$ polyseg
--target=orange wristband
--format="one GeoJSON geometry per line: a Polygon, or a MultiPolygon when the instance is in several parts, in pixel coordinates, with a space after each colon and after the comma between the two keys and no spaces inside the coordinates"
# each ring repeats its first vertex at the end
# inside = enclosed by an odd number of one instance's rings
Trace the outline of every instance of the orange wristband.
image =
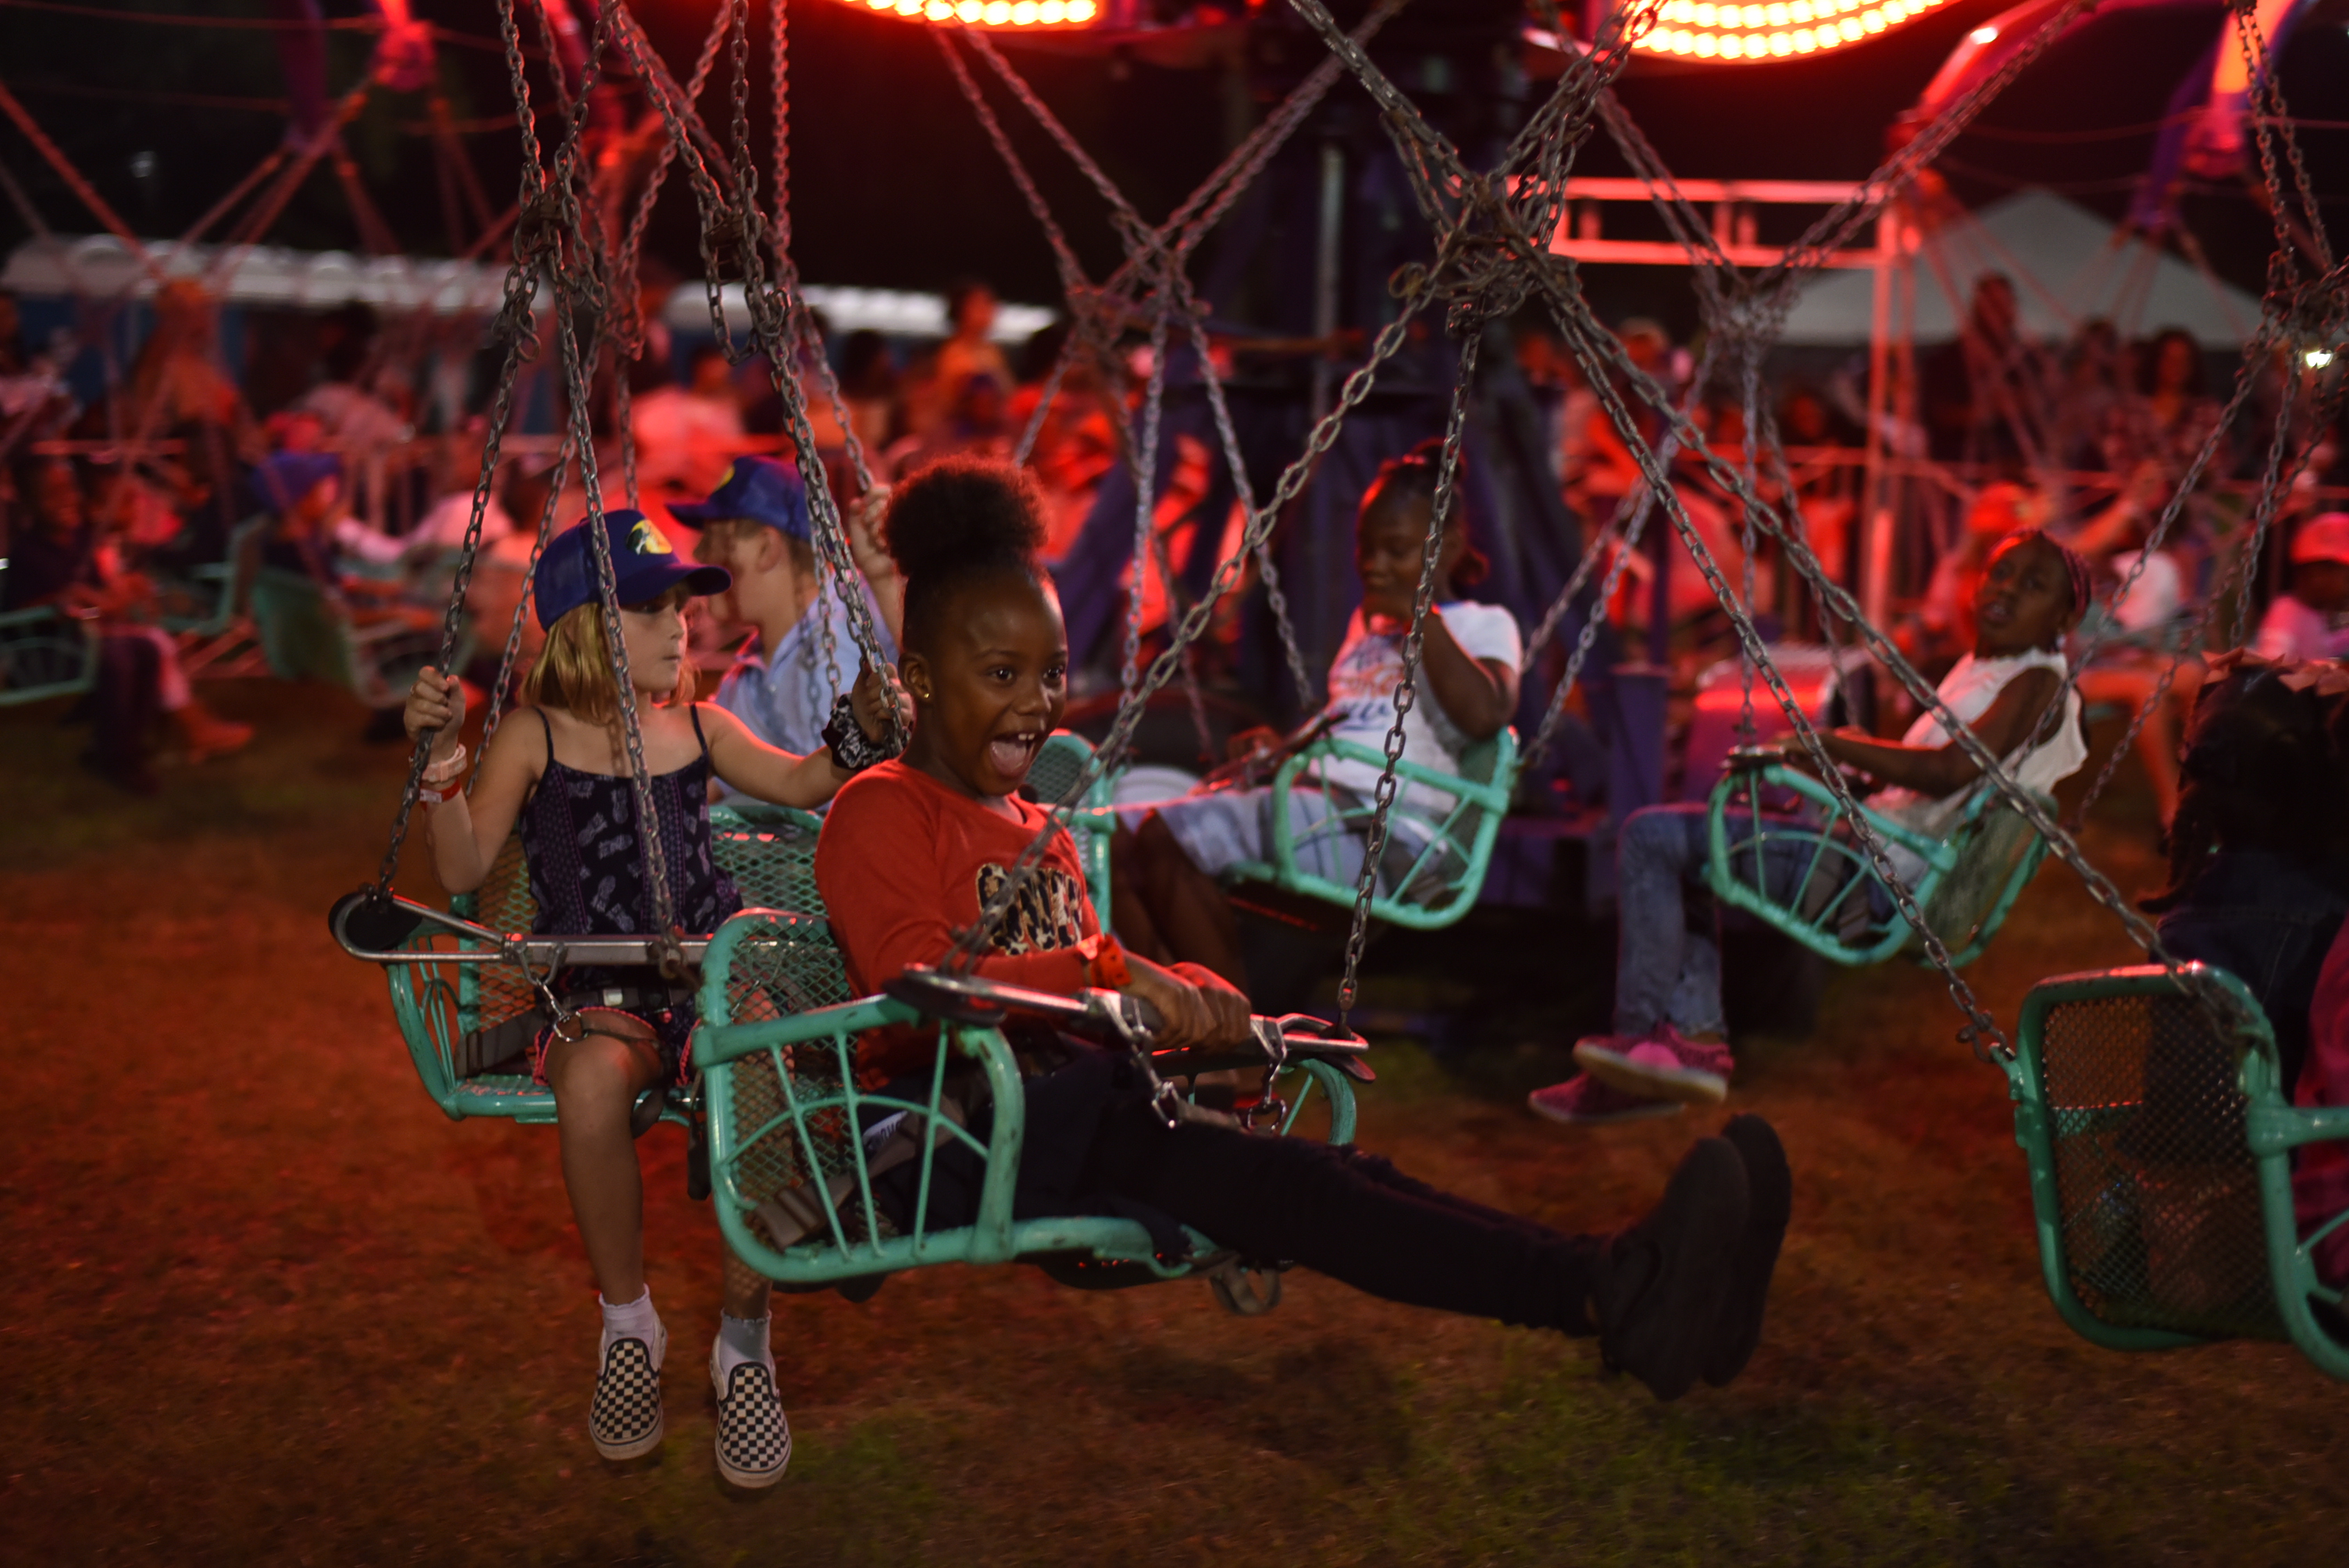
{"type": "Polygon", "coordinates": [[[1131,983],[1132,975],[1122,947],[1113,935],[1103,934],[1085,942],[1082,946],[1087,952],[1086,981],[1092,986],[1107,989],[1122,989],[1131,983]]]}

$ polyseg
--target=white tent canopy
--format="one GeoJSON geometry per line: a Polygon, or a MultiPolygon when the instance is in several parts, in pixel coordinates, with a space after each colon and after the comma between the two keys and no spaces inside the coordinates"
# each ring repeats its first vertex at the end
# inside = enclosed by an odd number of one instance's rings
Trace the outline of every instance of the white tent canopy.
{"type": "MultiPolygon", "coordinates": [[[[2068,339],[2083,321],[2098,316],[2113,321],[2126,337],[2142,336],[2168,326],[2181,326],[2207,349],[2239,350],[2261,321],[2260,300],[2137,236],[2127,236],[2100,216],[2049,191],[2025,190],[1925,234],[1912,260],[1915,296],[1912,335],[1920,343],[1954,338],[1976,280],[1987,273],[2004,273],[2014,280],[2027,335],[2045,342],[2068,339]]],[[[1826,273],[1803,291],[1780,341],[1797,346],[1857,346],[1869,341],[1874,277],[1866,271],[1826,273]]]]}
{"type": "MultiPolygon", "coordinates": [[[[506,267],[457,260],[304,252],[275,246],[223,247],[151,240],[146,247],[165,278],[205,281],[229,303],[327,310],[356,300],[388,311],[427,310],[442,315],[495,312],[501,302],[506,267]]],[[[112,234],[27,240],[8,255],[0,287],[24,296],[151,297],[157,282],[127,244],[112,234]]]]}

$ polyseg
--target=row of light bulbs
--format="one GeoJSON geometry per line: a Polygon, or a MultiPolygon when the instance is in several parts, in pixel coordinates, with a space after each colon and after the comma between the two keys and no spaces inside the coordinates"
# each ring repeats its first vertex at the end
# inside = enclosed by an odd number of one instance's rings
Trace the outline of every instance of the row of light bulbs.
{"type": "Polygon", "coordinates": [[[1943,2],[1940,0],[1777,0],[1768,5],[1714,5],[1703,0],[1669,0],[1659,14],[1659,24],[1637,42],[1637,46],[1650,53],[1712,59],[1768,59],[1809,55],[1878,35],[1943,2]]]}
{"type": "Polygon", "coordinates": [[[936,23],[958,20],[967,25],[1017,27],[1090,25],[1098,13],[1095,0],[864,0],[870,10],[911,17],[921,16],[936,23]]]}

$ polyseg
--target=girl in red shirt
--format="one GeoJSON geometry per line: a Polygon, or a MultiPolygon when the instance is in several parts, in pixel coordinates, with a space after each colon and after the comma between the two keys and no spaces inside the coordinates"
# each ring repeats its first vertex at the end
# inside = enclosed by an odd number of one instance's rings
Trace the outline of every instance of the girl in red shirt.
{"type": "MultiPolygon", "coordinates": [[[[1250,1259],[1297,1262],[1386,1299],[1598,1337],[1608,1366],[1634,1374],[1661,1398],[1677,1398],[1701,1375],[1718,1386],[1735,1376],[1754,1349],[1791,1189],[1783,1150],[1766,1121],[1745,1115],[1689,1150],[1652,1212],[1613,1235],[1570,1235],[1437,1191],[1363,1152],[1187,1120],[1168,1129],[1120,1057],[1065,1040],[1025,1086],[1027,1129],[1013,1204],[1016,1216],[1113,1212],[1140,1220],[1174,1251],[1187,1224],[1250,1259]]],[[[869,993],[911,965],[940,963],[1047,818],[1017,794],[1066,704],[1067,645],[1058,602],[1037,561],[1045,528],[1030,480],[1009,465],[954,459],[925,470],[893,497],[885,531],[906,585],[902,674],[916,711],[905,757],[862,773],[840,790],[820,841],[815,872],[853,983],[869,993]]],[[[1162,1016],[1161,1046],[1237,1045],[1247,1036],[1247,998],[1207,969],[1153,965],[1097,929],[1072,848],[1062,836],[998,927],[978,974],[1062,994],[1111,985],[1149,1001],[1162,1016]]],[[[978,1158],[958,1145],[938,1154],[927,1222],[948,1227],[976,1215],[978,1158]]],[[[867,1040],[863,1068],[875,1078],[927,1079],[931,1043],[907,1034],[867,1040]]],[[[901,1224],[910,1221],[912,1194],[875,1179],[876,1194],[901,1224]]]]}

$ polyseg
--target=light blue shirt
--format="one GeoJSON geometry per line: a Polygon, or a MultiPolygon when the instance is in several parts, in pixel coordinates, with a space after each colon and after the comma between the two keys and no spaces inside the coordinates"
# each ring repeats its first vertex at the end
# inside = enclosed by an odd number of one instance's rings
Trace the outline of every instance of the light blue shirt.
{"type": "MultiPolygon", "coordinates": [[[[848,609],[836,594],[829,593],[784,634],[780,645],[763,656],[746,646],[720,683],[713,699],[769,744],[801,756],[823,747],[823,731],[838,696],[850,689],[862,663],[848,609]],[[822,627],[827,621],[832,627],[838,684],[835,688],[823,652],[822,627]]],[[[898,654],[868,589],[864,589],[884,657],[894,664],[898,654]]]]}

